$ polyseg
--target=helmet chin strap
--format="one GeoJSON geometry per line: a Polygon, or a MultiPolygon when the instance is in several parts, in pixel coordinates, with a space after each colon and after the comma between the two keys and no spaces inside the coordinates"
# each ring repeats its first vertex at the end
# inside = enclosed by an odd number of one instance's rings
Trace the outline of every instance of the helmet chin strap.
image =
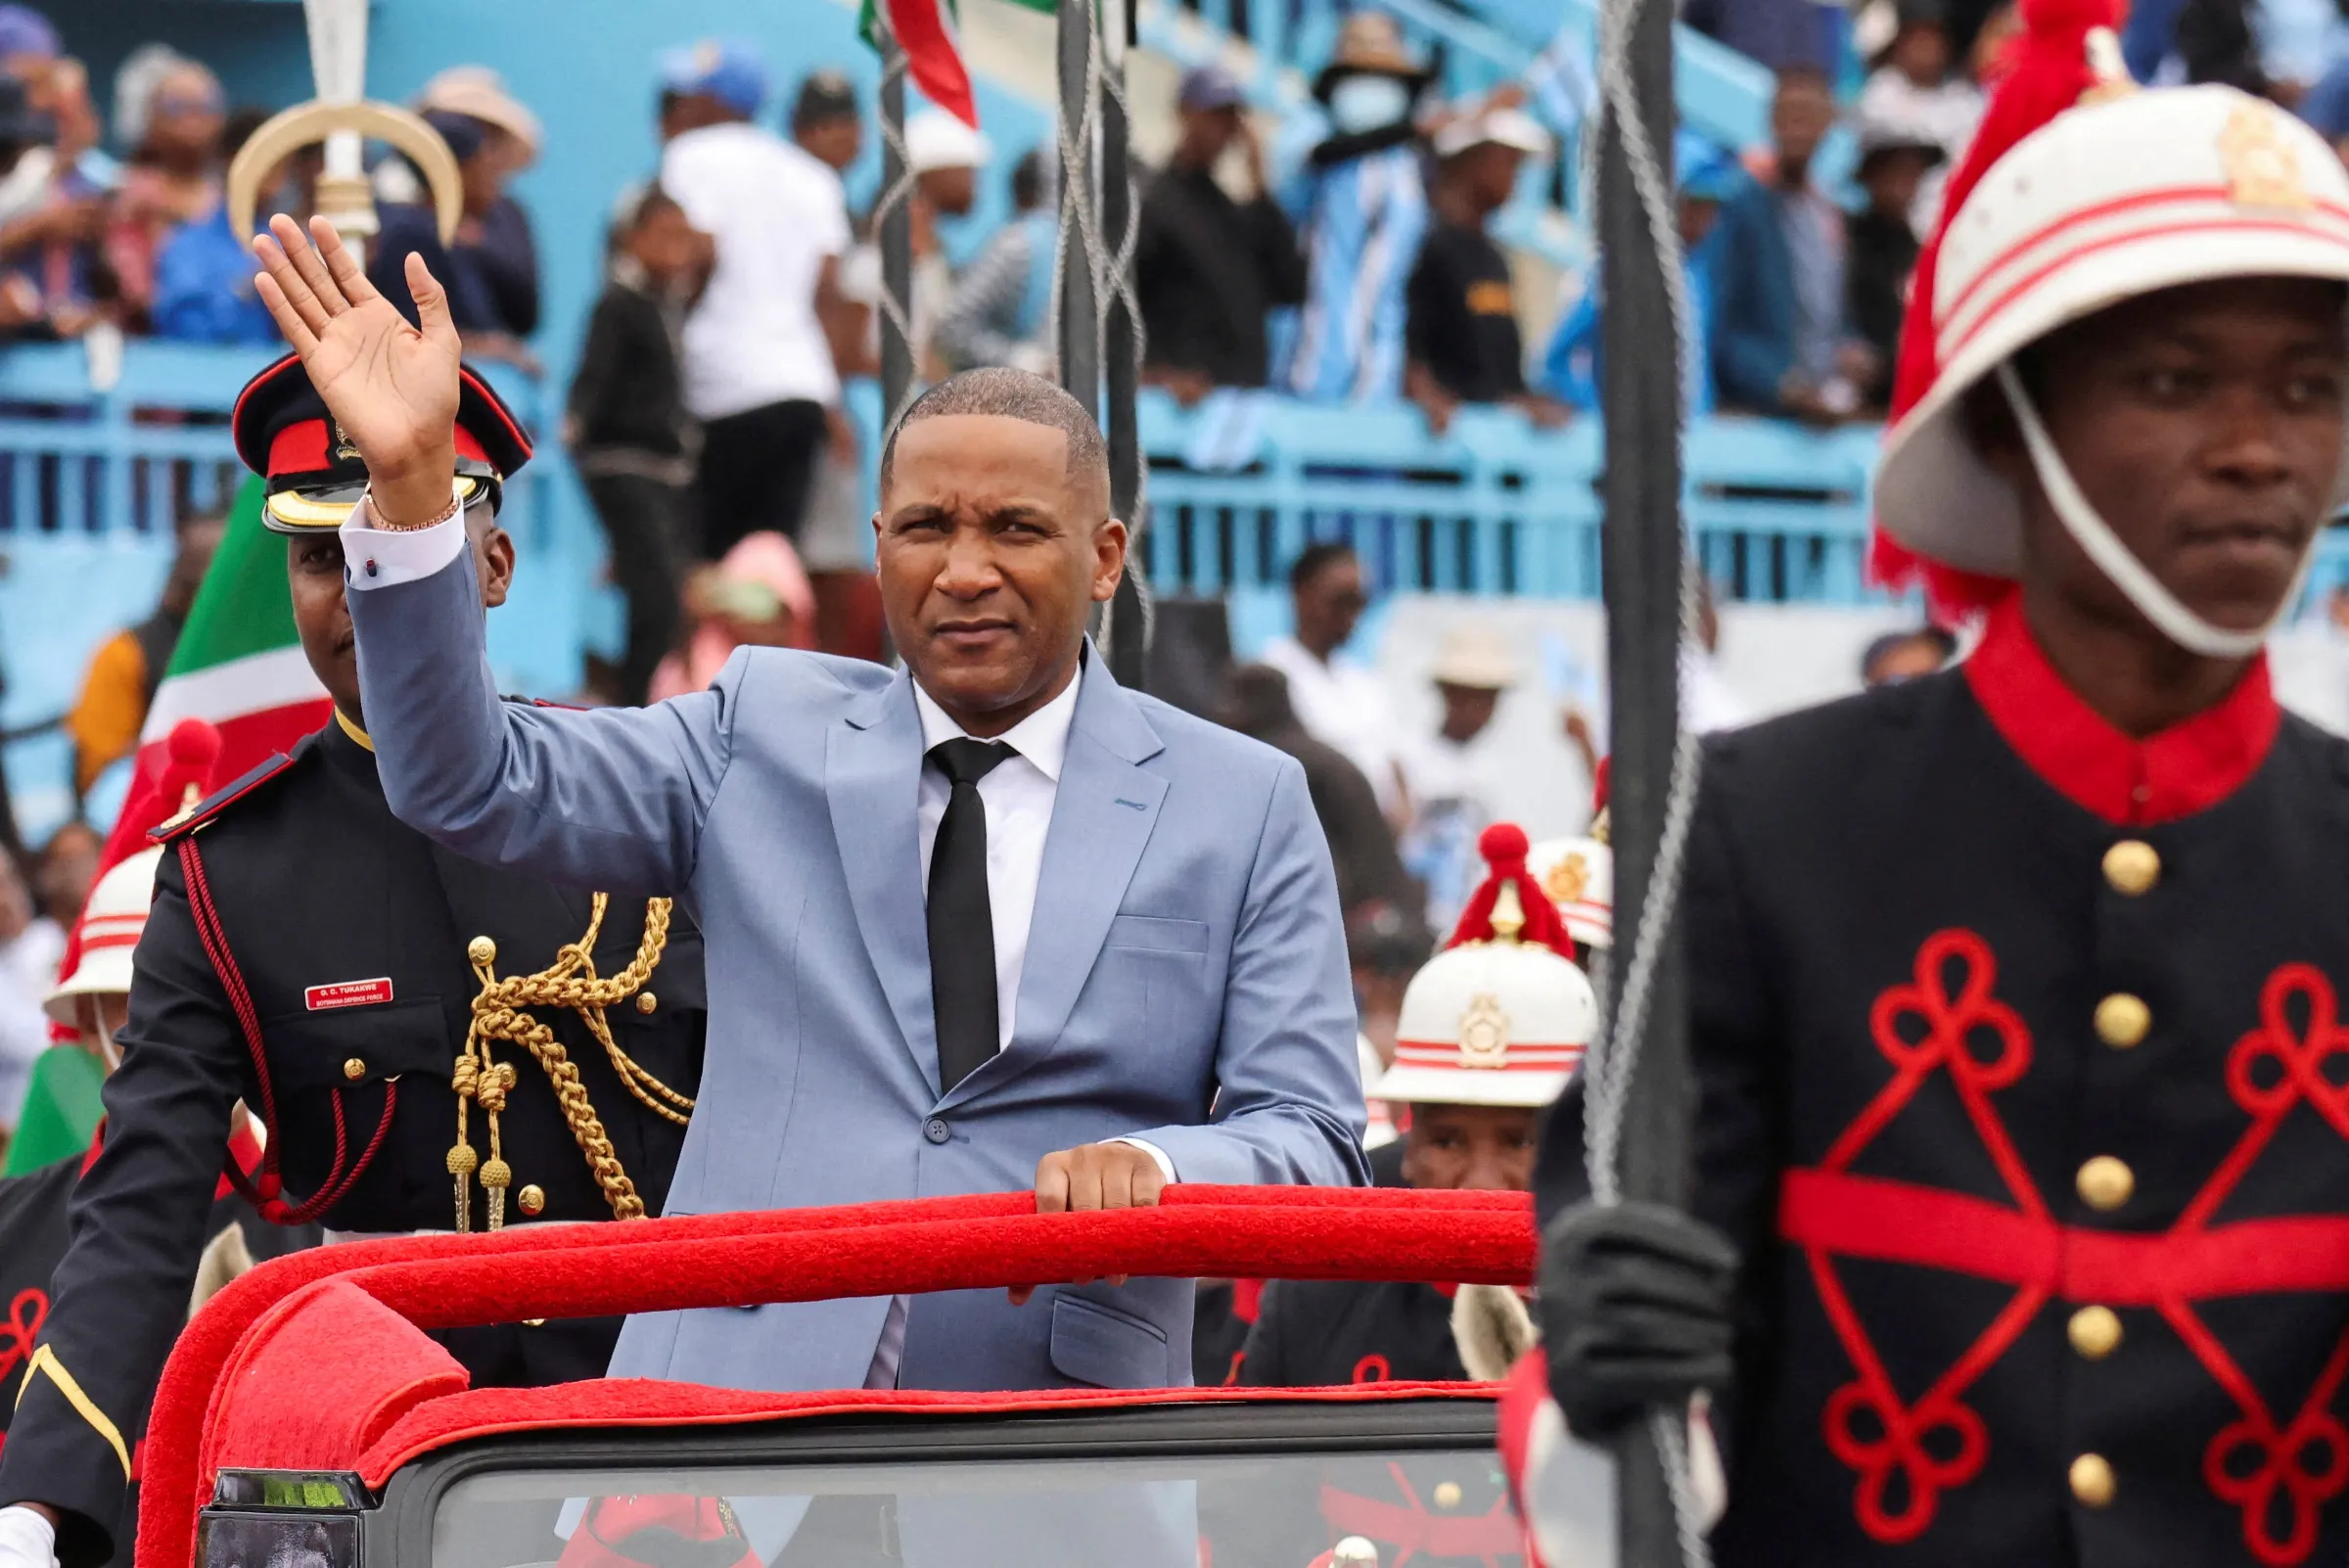
{"type": "Polygon", "coordinates": [[[2190,653],[2213,659],[2244,658],[2259,652],[2272,632],[2297,603],[2313,564],[2314,538],[2304,551],[2290,588],[2268,621],[2254,630],[2237,632],[2203,620],[2170,592],[2115,534],[2077,486],[2010,363],[2002,363],[1996,372],[2049,501],[2068,532],[2096,567],[2164,636],[2190,653]]]}

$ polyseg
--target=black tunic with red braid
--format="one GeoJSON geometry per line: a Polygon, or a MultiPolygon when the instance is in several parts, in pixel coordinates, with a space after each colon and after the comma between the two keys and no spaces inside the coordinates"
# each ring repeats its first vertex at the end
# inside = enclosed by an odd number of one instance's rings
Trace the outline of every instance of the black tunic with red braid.
{"type": "MultiPolygon", "coordinates": [[[[1696,1205],[1743,1253],[1736,1384],[1727,1401],[1731,1505],[1714,1540],[1723,1568],[1882,1563],[1911,1568],[2340,1564],[2349,1543],[2349,746],[2278,712],[2263,664],[2219,707],[2142,744],[2113,732],[2054,676],[2009,602],[1966,668],[1723,737],[1711,743],[1684,890],[1700,1110],[1696,1205]]],[[[1571,1197],[1582,1166],[1578,1118],[1558,1116],[1543,1160],[1544,1212],[1571,1197]]]]}
{"type": "MultiPolygon", "coordinates": [[[[587,932],[592,896],[479,866],[440,850],[392,816],[367,749],[335,726],[303,742],[277,771],[223,792],[166,851],[136,959],[120,1068],[107,1083],[104,1151],[79,1181],[69,1208],[70,1240],[33,1356],[0,1459],[0,1504],[32,1500],[64,1509],[57,1552],[68,1568],[105,1561],[149,1400],[186,1311],[235,1101],[273,1110],[282,1200],[300,1211],[332,1193],[318,1217],[331,1231],[396,1232],[455,1225],[455,1192],[446,1162],[458,1129],[452,1077],[482,986],[467,959],[472,938],[493,939],[498,976],[535,973],[587,932]],[[265,1089],[239,1015],[255,1022],[267,1064],[265,1089]],[[204,890],[180,852],[192,842],[204,890]],[[217,922],[198,919],[207,892],[217,922]]],[[[592,1221],[613,1216],[544,1073],[527,1052],[508,1044],[497,1055],[518,1073],[500,1119],[501,1153],[513,1171],[505,1220],[592,1221]]],[[[690,1095],[699,1077],[706,1006],[699,935],[680,911],[646,988],[653,1006],[622,1005],[605,1015],[622,1048],[653,1075],[690,1095]]],[[[577,1012],[546,1005],[528,1010],[557,1033],[648,1213],[661,1212],[685,1130],[639,1104],[577,1012]]],[[[601,1375],[620,1322],[610,1318],[456,1330],[439,1336],[480,1385],[552,1382],[601,1375]]],[[[626,967],[645,925],[645,902],[614,898],[592,953],[602,976],[626,967]]],[[[489,1140],[479,1106],[471,1111],[469,1140],[485,1162],[489,1140]]],[[[470,1227],[485,1227],[482,1183],[474,1181],[470,1227]]]]}

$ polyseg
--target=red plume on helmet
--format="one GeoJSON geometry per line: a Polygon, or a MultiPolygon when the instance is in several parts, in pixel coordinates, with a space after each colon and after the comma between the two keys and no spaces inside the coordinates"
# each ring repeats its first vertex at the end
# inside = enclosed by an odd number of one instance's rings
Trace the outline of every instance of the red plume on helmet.
{"type": "Polygon", "coordinates": [[[213,787],[212,773],[224,742],[218,728],[201,718],[180,720],[167,735],[161,764],[151,778],[136,779],[109,839],[106,861],[109,865],[146,847],[148,833],[206,797],[213,787]]]}
{"type": "Polygon", "coordinates": [[[1524,918],[1516,940],[1526,944],[1544,945],[1572,961],[1576,949],[1556,906],[1528,870],[1529,840],[1522,827],[1502,821],[1485,829],[1479,840],[1479,851],[1489,866],[1488,875],[1468,900],[1447,946],[1493,940],[1496,934],[1491,918],[1504,885],[1515,887],[1524,918]]]}
{"type": "MultiPolygon", "coordinates": [[[[1975,137],[1947,184],[1937,231],[1922,252],[1913,274],[1895,373],[1891,415],[1896,423],[1931,390],[1939,371],[1933,304],[1940,251],[1949,227],[1979,181],[2012,148],[2081,100],[2099,81],[2090,60],[2089,37],[2095,30],[2117,28],[2121,0],[2022,0],[2023,30],[2002,59],[1995,89],[1975,137]]],[[[1900,589],[1921,579],[1936,615],[1953,619],[1995,602],[2009,586],[2000,579],[1967,573],[1918,555],[1876,526],[1871,542],[1868,574],[1878,584],[1900,589]]]]}

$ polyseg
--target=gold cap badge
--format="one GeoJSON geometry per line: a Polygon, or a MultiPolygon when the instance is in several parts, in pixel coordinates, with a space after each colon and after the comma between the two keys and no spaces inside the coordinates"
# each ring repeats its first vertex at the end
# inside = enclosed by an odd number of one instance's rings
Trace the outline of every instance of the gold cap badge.
{"type": "Polygon", "coordinates": [[[1460,1022],[1458,1036],[1462,1065],[1468,1067],[1497,1067],[1505,1060],[1509,1039],[1510,1020],[1495,994],[1481,992],[1473,997],[1460,1022]]]}
{"type": "Polygon", "coordinates": [[[2283,141],[2281,120],[2275,112],[2261,106],[2246,105],[2236,109],[2218,142],[2234,201],[2239,206],[2295,210],[2309,209],[2314,205],[2293,150],[2283,141]]]}
{"type": "Polygon", "coordinates": [[[1572,903],[1582,900],[1589,885],[1589,867],[1587,856],[1580,852],[1572,852],[1546,871],[1543,879],[1543,891],[1557,903],[1572,903]]]}

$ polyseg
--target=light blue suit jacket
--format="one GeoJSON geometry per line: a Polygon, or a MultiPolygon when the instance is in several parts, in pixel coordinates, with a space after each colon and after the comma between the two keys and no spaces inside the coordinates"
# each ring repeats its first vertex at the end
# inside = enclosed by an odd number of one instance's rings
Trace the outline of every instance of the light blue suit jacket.
{"type": "MultiPolygon", "coordinates": [[[[940,1093],[916,813],[923,740],[909,677],[869,664],[780,650],[738,651],[711,689],[643,710],[564,711],[501,703],[487,663],[471,552],[425,579],[352,592],[364,707],[389,803],[401,819],[470,857],[617,894],[679,896],[704,931],[711,987],[706,1073],[667,1210],[671,1216],[1025,1189],[1043,1154],[1129,1134],[1165,1150],[1185,1182],[1346,1184],[1365,1180],[1352,994],[1332,865],[1295,761],[1117,685],[1097,657],[1085,669],[1047,840],[1010,1046],[947,1092],[940,1093]]],[[[954,1389],[1187,1384],[1192,1288],[1186,1280],[1137,1279],[1124,1287],[1046,1288],[1016,1310],[999,1290],[920,1297],[911,1311],[899,1376],[904,1386],[954,1389]]],[[[875,1352],[888,1302],[868,1298],[638,1316],[623,1333],[612,1372],[773,1390],[861,1386],[875,1352]]]]}

